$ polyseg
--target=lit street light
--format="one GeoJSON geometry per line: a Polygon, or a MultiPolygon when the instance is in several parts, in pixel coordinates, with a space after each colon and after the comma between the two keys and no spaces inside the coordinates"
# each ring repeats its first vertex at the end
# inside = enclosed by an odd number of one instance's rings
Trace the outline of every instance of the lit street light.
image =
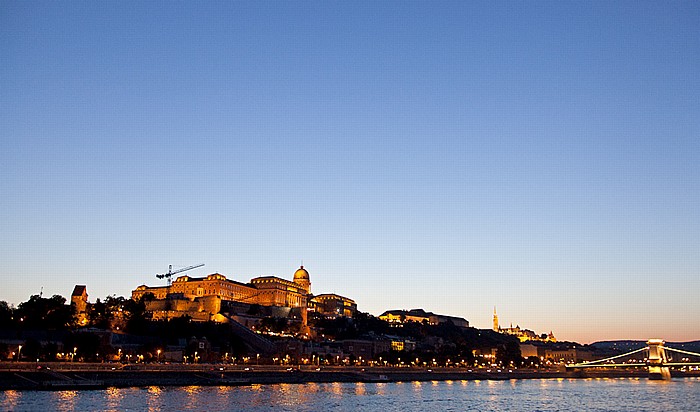
{"type": "Polygon", "coordinates": [[[17,361],[19,362],[21,358],[21,353],[22,345],[19,345],[18,348],[18,352],[17,361]]]}

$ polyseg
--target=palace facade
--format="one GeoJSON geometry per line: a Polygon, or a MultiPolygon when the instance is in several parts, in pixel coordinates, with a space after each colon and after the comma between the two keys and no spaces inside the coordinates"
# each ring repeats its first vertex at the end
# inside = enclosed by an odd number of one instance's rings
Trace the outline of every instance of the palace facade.
{"type": "Polygon", "coordinates": [[[303,326],[307,324],[307,311],[314,311],[328,317],[346,316],[351,318],[358,308],[353,300],[334,294],[325,294],[314,296],[310,294],[311,283],[308,271],[302,265],[295,273],[291,281],[274,276],[265,276],[253,278],[248,284],[227,279],[224,275],[217,273],[202,277],[179,276],[171,285],[151,287],[142,285],[132,291],[132,299],[139,300],[151,294],[151,298],[145,301],[147,311],[156,319],[166,319],[188,315],[196,321],[205,321],[214,320],[224,306],[234,303],[293,309],[300,315],[303,326]]]}
{"type": "Polygon", "coordinates": [[[468,320],[458,317],[435,314],[431,312],[427,312],[422,309],[414,309],[410,310],[392,310],[386,311],[378,317],[380,319],[386,321],[392,324],[401,324],[408,322],[426,323],[430,325],[437,325],[443,323],[452,323],[456,326],[464,328],[468,328],[469,324],[468,320]]]}

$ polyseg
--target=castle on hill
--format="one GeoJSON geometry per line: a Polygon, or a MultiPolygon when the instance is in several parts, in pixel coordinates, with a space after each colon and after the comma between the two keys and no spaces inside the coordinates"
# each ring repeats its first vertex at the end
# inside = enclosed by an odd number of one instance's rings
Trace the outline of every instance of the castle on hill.
{"type": "Polygon", "coordinates": [[[217,272],[204,277],[179,276],[171,285],[150,287],[143,284],[132,291],[132,299],[137,300],[145,299],[146,309],[154,319],[170,319],[187,315],[194,321],[222,321],[222,312],[239,312],[254,305],[264,308],[271,314],[299,319],[303,326],[307,325],[308,312],[314,312],[327,318],[342,317],[353,317],[357,310],[357,306],[354,300],[335,294],[326,294],[314,295],[310,293],[311,283],[309,273],[302,265],[294,274],[291,281],[274,276],[263,276],[254,278],[248,283],[234,281],[217,272]]]}

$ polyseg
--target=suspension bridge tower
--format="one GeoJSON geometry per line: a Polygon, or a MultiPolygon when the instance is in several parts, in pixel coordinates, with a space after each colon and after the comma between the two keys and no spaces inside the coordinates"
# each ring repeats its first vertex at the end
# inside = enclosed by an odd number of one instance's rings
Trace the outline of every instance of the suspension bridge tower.
{"type": "Polygon", "coordinates": [[[665,365],[669,362],[668,361],[664,345],[665,341],[661,339],[650,339],[647,343],[649,352],[648,361],[649,379],[656,380],[670,380],[671,376],[669,367],[665,365]]]}

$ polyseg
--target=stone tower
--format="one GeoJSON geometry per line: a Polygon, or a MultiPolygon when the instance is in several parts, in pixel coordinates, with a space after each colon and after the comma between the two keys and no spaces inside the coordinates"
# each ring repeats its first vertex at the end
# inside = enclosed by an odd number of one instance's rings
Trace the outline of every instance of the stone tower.
{"type": "Polygon", "coordinates": [[[71,303],[74,307],[74,316],[76,323],[80,326],[86,326],[88,322],[88,311],[89,307],[88,300],[88,296],[85,285],[75,285],[74,289],[71,296],[71,303]]]}

